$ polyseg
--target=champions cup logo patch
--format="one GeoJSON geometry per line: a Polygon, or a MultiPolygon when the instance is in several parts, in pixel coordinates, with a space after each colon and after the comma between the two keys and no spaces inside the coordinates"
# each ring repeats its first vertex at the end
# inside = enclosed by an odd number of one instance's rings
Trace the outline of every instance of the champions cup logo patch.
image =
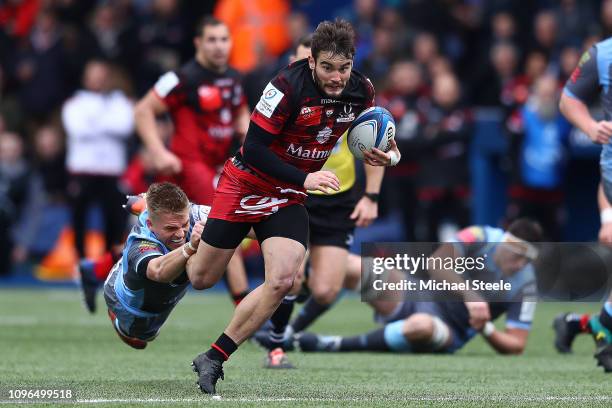
{"type": "Polygon", "coordinates": [[[332,134],[332,129],[326,126],[326,127],[317,133],[316,139],[318,143],[323,144],[327,142],[330,138],[332,134]]]}
{"type": "Polygon", "coordinates": [[[272,84],[268,83],[262,94],[261,98],[255,108],[259,113],[268,118],[271,117],[275,109],[281,101],[284,96],[283,92],[282,92],[272,84]]]}
{"type": "Polygon", "coordinates": [[[340,123],[347,122],[351,122],[355,119],[355,115],[352,111],[352,105],[348,104],[345,104],[343,108],[343,113],[337,118],[337,122],[340,123]]]}

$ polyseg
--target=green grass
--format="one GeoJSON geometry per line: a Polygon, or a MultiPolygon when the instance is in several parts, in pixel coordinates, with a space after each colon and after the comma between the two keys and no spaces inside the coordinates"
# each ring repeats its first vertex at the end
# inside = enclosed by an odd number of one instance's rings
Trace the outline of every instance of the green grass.
{"type": "MultiPolygon", "coordinates": [[[[197,405],[286,406],[510,406],[612,406],[612,376],[595,367],[592,340],[585,335],[577,340],[574,355],[559,356],[552,347],[553,334],[549,324],[555,314],[565,310],[597,312],[601,306],[590,304],[540,304],[526,353],[520,356],[498,356],[478,337],[456,355],[446,356],[353,353],[347,354],[309,354],[291,353],[290,358],[299,368],[285,372],[261,369],[265,352],[250,343],[244,344],[225,366],[226,379],[217,385],[223,400],[214,401],[198,392],[189,362],[216,338],[229,320],[233,309],[227,296],[216,293],[193,293],[185,297],[163,328],[158,338],[143,351],[132,350],[118,340],[103,310],[91,317],[83,310],[77,290],[33,290],[0,289],[0,401],[7,401],[7,388],[37,388],[72,389],[84,406],[193,406],[197,405]]],[[[312,329],[323,333],[356,334],[373,328],[370,309],[353,296],[344,299],[312,329]]]]}

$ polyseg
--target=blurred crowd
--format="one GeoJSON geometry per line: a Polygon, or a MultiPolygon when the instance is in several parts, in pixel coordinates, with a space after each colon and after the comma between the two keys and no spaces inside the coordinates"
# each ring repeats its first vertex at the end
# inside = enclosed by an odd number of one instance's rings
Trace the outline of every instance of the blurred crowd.
{"type": "MultiPolygon", "coordinates": [[[[511,179],[507,219],[529,214],[540,219],[552,240],[561,238],[567,139],[570,127],[557,110],[559,94],[584,50],[612,33],[612,0],[403,0],[217,0],[1,0],[0,5],[0,247],[0,266],[26,260],[37,232],[40,209],[52,202],[71,207],[75,219],[82,219],[83,206],[96,199],[96,192],[84,193],[74,179],[93,172],[107,176],[126,193],[141,193],[155,177],[148,152],[141,148],[133,126],[133,105],[165,71],[176,69],[192,56],[195,21],[205,14],[213,14],[229,26],[234,44],[230,64],[245,74],[244,88],[252,108],[268,80],[284,65],[296,42],[325,18],[344,17],[353,23],[358,37],[355,67],[370,78],[377,89],[377,104],[389,108],[397,123],[396,139],[403,156],[401,164],[387,172],[382,212],[401,211],[406,239],[436,240],[443,237],[445,228],[469,225],[470,183],[468,156],[477,111],[488,107],[502,112],[504,132],[509,141],[508,166],[511,179]]],[[[169,121],[158,121],[164,135],[173,133],[169,121]]],[[[122,217],[108,210],[107,218],[122,217]]],[[[107,223],[107,229],[121,228],[107,223]]]]}

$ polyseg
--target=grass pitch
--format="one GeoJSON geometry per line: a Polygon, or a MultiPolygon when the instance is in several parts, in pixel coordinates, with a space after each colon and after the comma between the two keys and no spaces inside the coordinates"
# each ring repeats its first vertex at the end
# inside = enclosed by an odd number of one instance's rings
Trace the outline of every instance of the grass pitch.
{"type": "MultiPolygon", "coordinates": [[[[264,351],[251,343],[244,344],[225,366],[226,379],[216,385],[222,400],[214,400],[200,393],[195,384],[196,378],[189,365],[194,356],[208,348],[229,321],[233,308],[227,296],[220,293],[190,293],[180,303],[156,340],[143,351],[136,351],[120,342],[110,325],[100,296],[98,315],[91,316],[83,309],[78,290],[34,290],[2,289],[0,293],[0,405],[9,404],[8,389],[70,389],[76,394],[78,406],[107,407],[182,406],[408,406],[612,406],[612,376],[595,367],[592,340],[586,336],[578,338],[573,355],[558,355],[552,346],[553,336],[551,321],[556,313],[567,310],[597,312],[601,305],[585,304],[540,304],[526,353],[520,356],[499,356],[479,337],[455,355],[447,356],[353,353],[331,354],[311,354],[291,353],[290,358],[299,368],[295,370],[278,371],[262,369],[264,351]]],[[[346,297],[313,327],[314,331],[324,333],[357,334],[375,327],[371,319],[371,310],[356,297],[346,297]]]]}

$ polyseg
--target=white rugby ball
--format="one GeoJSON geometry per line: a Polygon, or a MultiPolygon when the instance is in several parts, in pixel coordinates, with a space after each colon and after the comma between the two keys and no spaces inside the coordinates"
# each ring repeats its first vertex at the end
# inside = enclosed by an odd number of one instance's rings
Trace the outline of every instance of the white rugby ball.
{"type": "Polygon", "coordinates": [[[352,123],[348,131],[347,142],[350,151],[357,159],[363,160],[363,151],[370,151],[375,147],[385,152],[389,151],[391,141],[394,137],[396,128],[394,119],[390,112],[384,108],[376,106],[364,110],[352,123]]]}

